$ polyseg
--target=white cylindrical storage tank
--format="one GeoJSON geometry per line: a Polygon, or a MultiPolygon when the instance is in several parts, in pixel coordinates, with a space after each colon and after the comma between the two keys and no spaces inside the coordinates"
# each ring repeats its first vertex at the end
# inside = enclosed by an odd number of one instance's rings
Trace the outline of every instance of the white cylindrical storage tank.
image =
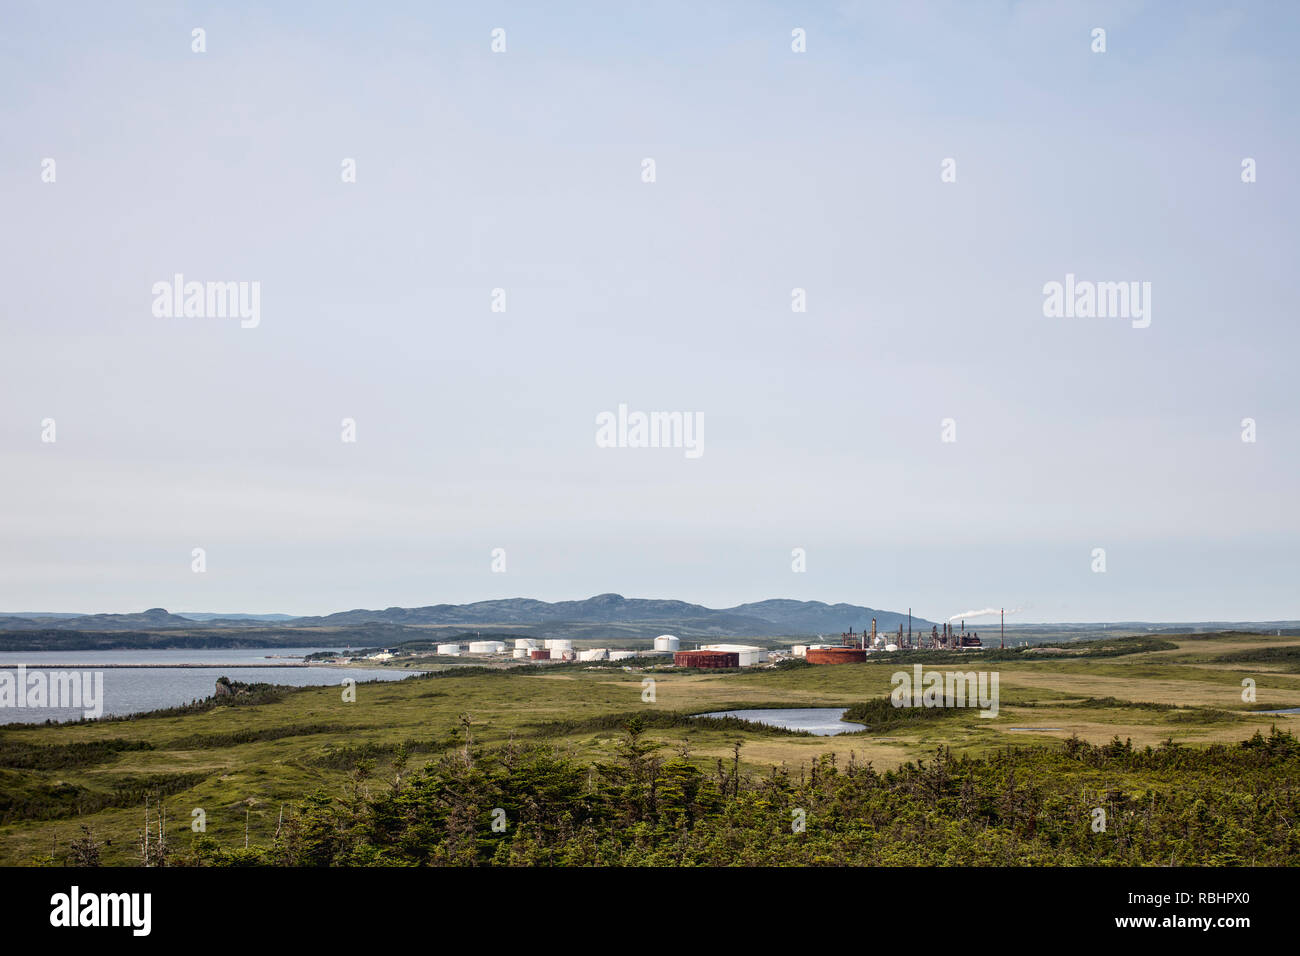
{"type": "Polygon", "coordinates": [[[899,649],[898,645],[893,643],[885,644],[884,650],[888,652],[893,651],[898,651],[899,649]]]}
{"type": "Polygon", "coordinates": [[[655,638],[654,643],[654,650],[660,651],[677,652],[680,648],[680,642],[678,638],[674,636],[665,634],[655,638]]]}
{"type": "Polygon", "coordinates": [[[573,646],[572,640],[566,639],[553,639],[548,642],[548,648],[554,651],[573,651],[573,646]]]}
{"type": "Polygon", "coordinates": [[[711,644],[702,646],[701,650],[708,650],[734,653],[738,654],[738,664],[742,667],[752,666],[767,659],[767,654],[765,650],[757,646],[736,644],[711,644]]]}
{"type": "Polygon", "coordinates": [[[794,657],[801,658],[806,657],[806,653],[808,648],[807,645],[796,645],[792,647],[791,652],[794,657]]]}
{"type": "Polygon", "coordinates": [[[437,645],[437,654],[445,656],[459,656],[461,649],[459,644],[444,643],[437,645]]]}
{"type": "Polygon", "coordinates": [[[515,648],[513,652],[513,658],[518,659],[529,659],[531,652],[528,648],[515,648]]]}
{"type": "Polygon", "coordinates": [[[499,641],[475,641],[469,643],[469,653],[474,654],[485,654],[504,653],[506,649],[506,643],[499,641]]]}
{"type": "Polygon", "coordinates": [[[596,661],[605,660],[607,653],[607,649],[600,648],[582,650],[578,654],[578,661],[596,661]]]}
{"type": "Polygon", "coordinates": [[[520,638],[515,640],[514,645],[516,649],[532,650],[537,648],[537,643],[535,639],[529,638],[520,638]]]}
{"type": "Polygon", "coordinates": [[[628,650],[610,650],[608,653],[608,660],[613,661],[622,660],[635,657],[636,656],[636,652],[628,650]]]}

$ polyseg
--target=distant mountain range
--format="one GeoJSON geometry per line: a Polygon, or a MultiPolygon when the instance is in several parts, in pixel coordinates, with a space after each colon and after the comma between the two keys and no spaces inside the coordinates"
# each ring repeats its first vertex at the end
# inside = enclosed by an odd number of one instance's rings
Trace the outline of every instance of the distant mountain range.
{"type": "Polygon", "coordinates": [[[99,631],[134,630],[183,626],[194,627],[197,622],[171,614],[163,608],[153,608],[140,613],[124,614],[75,614],[61,615],[49,612],[22,614],[12,614],[0,616],[0,630],[74,630],[99,631]]]}
{"type": "MultiPolygon", "coordinates": [[[[273,625],[279,628],[355,628],[374,624],[415,628],[504,628],[541,636],[597,637],[602,636],[652,637],[663,632],[685,637],[797,636],[836,635],[851,628],[868,631],[874,616],[879,631],[896,631],[900,623],[907,628],[907,614],[842,603],[831,605],[823,602],[774,599],[717,609],[675,600],[633,599],[610,593],[578,601],[548,602],[523,598],[484,601],[463,605],[442,604],[415,608],[357,609],[322,616],[173,614],[159,607],[135,614],[25,615],[0,615],[0,630],[71,630],[87,632],[255,627],[273,625]]],[[[933,622],[913,617],[913,629],[929,628],[933,622]]]]}
{"type": "MultiPolygon", "coordinates": [[[[906,627],[908,615],[841,603],[832,606],[823,602],[776,599],[717,609],[675,600],[631,599],[610,592],[579,601],[548,602],[522,598],[485,601],[464,605],[437,605],[414,608],[390,608],[383,610],[352,610],[319,617],[294,619],[292,626],[354,626],[368,623],[465,628],[507,627],[524,629],[542,636],[597,636],[602,633],[651,637],[663,632],[688,637],[727,636],[795,636],[840,633],[851,627],[861,631],[875,616],[879,630],[894,631],[900,622],[906,627]]],[[[914,617],[912,626],[929,628],[931,622],[914,617]]]]}
{"type": "Polygon", "coordinates": [[[282,623],[294,620],[296,615],[274,613],[266,614],[232,613],[182,612],[178,612],[175,616],[201,622],[220,621],[243,622],[261,622],[282,623]]]}
{"type": "Polygon", "coordinates": [[[210,627],[241,627],[254,626],[260,623],[283,623],[294,620],[293,616],[281,615],[263,617],[248,615],[196,615],[192,617],[173,614],[161,608],[153,608],[142,612],[127,614],[72,614],[64,615],[48,612],[0,615],[0,630],[50,630],[107,631],[210,627]]]}

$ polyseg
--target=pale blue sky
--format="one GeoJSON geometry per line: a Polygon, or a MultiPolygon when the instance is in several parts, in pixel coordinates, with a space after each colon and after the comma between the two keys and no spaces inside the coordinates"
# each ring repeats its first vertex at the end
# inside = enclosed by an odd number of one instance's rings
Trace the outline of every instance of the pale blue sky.
{"type": "Polygon", "coordinates": [[[293,13],[252,4],[8,4],[0,15],[0,254],[7,293],[0,301],[0,610],[144,609],[312,612],[522,596],[567,600],[606,591],[723,606],[768,597],[853,601],[939,619],[974,606],[1026,606],[1021,620],[1256,620],[1300,617],[1297,491],[1297,59],[1300,7],[1278,3],[895,3],[791,4],[517,5],[321,4],[293,13]],[[153,318],[151,284],[180,272],[193,279],[260,281],[262,322],[153,318]],[[1152,322],[1043,318],[1041,286],[1065,277],[1152,282],[1152,322]],[[635,409],[700,411],[706,453],[595,447],[594,416],[625,402],[635,409]],[[794,286],[808,289],[808,313],[790,312],[794,286]],[[1258,183],[1240,182],[1242,157],[1258,161],[1258,183]],[[357,419],[357,443],[339,441],[341,418],[357,419]],[[507,289],[508,312],[489,312],[492,288],[507,289]],[[207,549],[207,574],[191,573],[191,548],[207,549]],[[808,53],[790,52],[792,28],[807,29],[808,53]],[[957,159],[958,182],[939,182],[943,158],[957,159]],[[340,182],[342,158],[357,159],[358,182],[340,182]],[[791,573],[793,547],[807,549],[808,573],[791,573]],[[1107,29],[1107,53],[1090,52],[1092,28],[1107,29]],[[207,29],[207,53],[190,52],[193,27],[207,29]],[[490,53],[492,28],[506,29],[507,53],[490,53]],[[1257,419],[1258,442],[1240,441],[1242,418],[1257,419]],[[640,182],[642,158],[656,159],[657,183],[640,182]],[[40,182],[44,157],[57,160],[57,183],[40,182]],[[1107,549],[1107,573],[1090,571],[1094,547],[1107,549]],[[495,547],[507,549],[507,573],[489,569],[495,547]],[[40,442],[45,417],[57,420],[57,443],[40,442]],[[957,443],[939,441],[946,417],[957,420],[957,443]]]}

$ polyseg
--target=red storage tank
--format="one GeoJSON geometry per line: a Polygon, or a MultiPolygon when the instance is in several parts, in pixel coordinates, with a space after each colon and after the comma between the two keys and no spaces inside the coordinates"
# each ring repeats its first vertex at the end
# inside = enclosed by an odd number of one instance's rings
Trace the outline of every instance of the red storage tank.
{"type": "Polygon", "coordinates": [[[549,660],[551,653],[549,649],[535,649],[531,651],[531,660],[549,660]]]}
{"type": "Polygon", "coordinates": [[[835,664],[855,662],[864,662],[867,658],[867,650],[852,648],[834,647],[832,648],[809,648],[806,652],[806,661],[811,664],[835,664]]]}
{"type": "Polygon", "coordinates": [[[680,651],[674,652],[674,665],[683,667],[704,668],[736,668],[740,666],[738,652],[696,650],[694,651],[680,651]]]}

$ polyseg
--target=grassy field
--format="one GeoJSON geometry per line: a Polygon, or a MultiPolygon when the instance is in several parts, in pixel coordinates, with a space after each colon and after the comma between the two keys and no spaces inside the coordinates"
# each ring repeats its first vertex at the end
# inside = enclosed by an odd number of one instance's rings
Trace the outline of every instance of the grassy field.
{"type": "Polygon", "coordinates": [[[1300,637],[1235,634],[1163,636],[1164,649],[1091,657],[1016,656],[1015,660],[990,660],[978,654],[923,656],[925,669],[999,672],[1000,708],[997,719],[981,718],[975,709],[950,709],[932,719],[829,738],[783,733],[758,728],[701,725],[674,715],[753,706],[848,706],[888,696],[893,672],[911,665],[907,653],[859,664],[706,673],[641,671],[571,665],[519,670],[454,669],[424,678],[358,685],[355,702],[344,702],[339,687],[288,690],[269,703],[214,708],[205,712],[55,726],[0,728],[0,864],[21,865],[51,857],[61,860],[86,825],[103,844],[104,863],[138,863],[146,794],[154,809],[161,798],[172,844],[188,842],[193,810],[203,809],[208,834],[230,845],[269,840],[284,807],[318,789],[340,791],[358,761],[373,761],[378,782],[398,745],[406,743],[410,770],[465,741],[466,726],[476,745],[547,741],[585,762],[611,758],[625,717],[640,715],[648,720],[648,738],[707,767],[731,758],[739,741],[741,767],[757,774],[780,764],[797,773],[824,753],[885,769],[932,756],[941,744],[959,755],[976,755],[1007,746],[1079,737],[1097,745],[1119,736],[1139,748],[1169,739],[1187,745],[1241,741],[1273,725],[1296,731],[1297,715],[1254,715],[1242,700],[1242,680],[1249,677],[1258,684],[1256,709],[1300,707],[1300,637]],[[643,700],[645,678],[654,679],[654,701],[643,700]]]}

